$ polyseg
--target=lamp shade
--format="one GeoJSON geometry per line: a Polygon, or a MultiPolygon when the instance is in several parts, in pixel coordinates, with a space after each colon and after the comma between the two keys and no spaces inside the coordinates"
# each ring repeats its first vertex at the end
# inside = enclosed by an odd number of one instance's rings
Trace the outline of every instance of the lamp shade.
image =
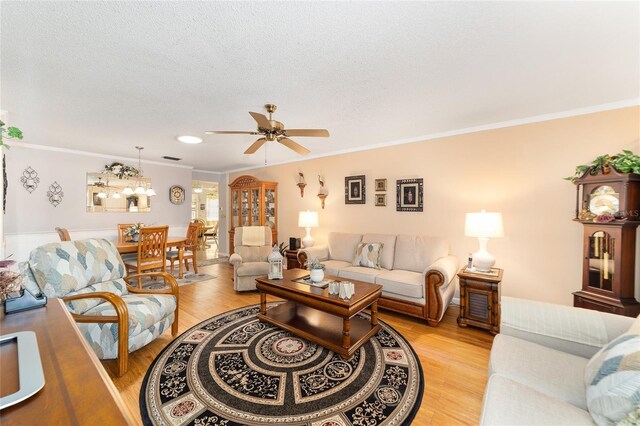
{"type": "Polygon", "coordinates": [[[299,213],[299,217],[298,226],[304,228],[319,227],[318,220],[318,213],[314,211],[304,211],[299,213]]]}
{"type": "Polygon", "coordinates": [[[467,213],[465,223],[465,236],[469,237],[488,238],[503,237],[503,222],[501,213],[493,212],[487,212],[483,210],[482,212],[467,213]]]}

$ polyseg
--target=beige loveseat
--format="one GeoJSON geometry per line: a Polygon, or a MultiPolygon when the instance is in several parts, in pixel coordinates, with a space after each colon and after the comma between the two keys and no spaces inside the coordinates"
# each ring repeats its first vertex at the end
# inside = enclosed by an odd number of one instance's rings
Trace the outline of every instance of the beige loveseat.
{"type": "Polygon", "coordinates": [[[378,305],[383,308],[421,318],[427,320],[429,325],[436,326],[442,318],[455,290],[454,280],[458,267],[458,259],[449,255],[449,247],[446,239],[409,235],[371,234],[356,234],[331,232],[328,237],[328,246],[323,246],[306,248],[299,251],[298,256],[301,265],[305,265],[308,260],[319,259],[325,266],[325,273],[347,280],[351,279],[383,285],[382,295],[378,305]],[[357,246],[361,243],[381,243],[380,269],[358,266],[353,266],[357,246]]]}
{"type": "Polygon", "coordinates": [[[501,333],[496,336],[491,351],[488,383],[485,391],[481,425],[594,425],[615,424],[621,419],[627,420],[627,424],[640,424],[640,411],[635,420],[624,419],[632,409],[640,410],[640,320],[632,318],[583,309],[507,297],[501,297],[501,333]]]}

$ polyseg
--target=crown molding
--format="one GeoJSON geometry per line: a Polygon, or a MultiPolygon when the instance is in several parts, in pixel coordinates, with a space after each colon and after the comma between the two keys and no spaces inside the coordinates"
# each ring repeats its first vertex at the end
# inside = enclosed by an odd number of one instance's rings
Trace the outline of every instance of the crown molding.
{"type": "MultiPolygon", "coordinates": [[[[118,156],[109,154],[103,154],[65,148],[55,147],[51,146],[19,142],[21,143],[13,143],[11,146],[12,149],[19,148],[34,149],[39,150],[79,155],[101,158],[116,160],[121,161],[125,161],[137,163],[139,158],[118,156]]],[[[177,168],[193,170],[193,166],[175,164],[165,163],[157,161],[147,160],[140,160],[141,163],[177,168]]]]}

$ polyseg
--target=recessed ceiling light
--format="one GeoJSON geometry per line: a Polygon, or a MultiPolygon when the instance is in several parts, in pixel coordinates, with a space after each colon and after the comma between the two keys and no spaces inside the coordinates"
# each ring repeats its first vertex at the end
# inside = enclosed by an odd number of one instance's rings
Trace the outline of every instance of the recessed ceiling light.
{"type": "Polygon", "coordinates": [[[178,140],[184,143],[191,144],[198,144],[204,141],[203,140],[203,139],[198,137],[185,135],[186,136],[181,136],[177,137],[178,140]]]}

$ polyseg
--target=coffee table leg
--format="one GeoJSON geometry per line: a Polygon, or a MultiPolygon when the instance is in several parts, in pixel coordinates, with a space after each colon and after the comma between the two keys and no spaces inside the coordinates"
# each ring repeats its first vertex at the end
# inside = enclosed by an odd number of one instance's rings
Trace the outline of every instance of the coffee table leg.
{"type": "Polygon", "coordinates": [[[374,301],[371,306],[371,324],[372,326],[376,326],[378,324],[377,315],[378,314],[377,301],[374,301]]]}
{"type": "Polygon", "coordinates": [[[350,348],[350,319],[348,318],[344,318],[343,321],[343,329],[342,346],[345,350],[350,348]]]}
{"type": "Polygon", "coordinates": [[[260,291],[260,312],[262,315],[266,315],[266,293],[262,291],[260,291]]]}

